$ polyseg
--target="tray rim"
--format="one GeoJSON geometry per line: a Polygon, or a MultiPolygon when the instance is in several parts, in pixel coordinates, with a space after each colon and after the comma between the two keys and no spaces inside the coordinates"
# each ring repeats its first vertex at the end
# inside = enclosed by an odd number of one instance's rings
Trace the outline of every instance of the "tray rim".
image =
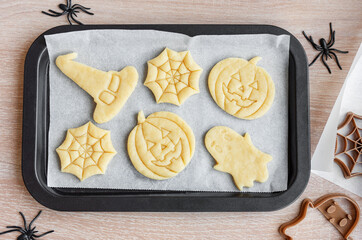
{"type": "Polygon", "coordinates": [[[25,59],[24,72],[23,115],[22,162],[22,173],[24,184],[31,195],[41,204],[51,209],[65,211],[177,211],[181,212],[196,211],[274,211],[288,206],[300,196],[306,187],[310,176],[310,141],[309,118],[309,79],[306,53],[298,40],[290,33],[282,28],[271,25],[240,24],[128,24],[126,25],[64,25],[51,28],[40,35],[33,43],[29,49],[25,59]],[[74,31],[98,29],[140,29],[157,30],[181,33],[186,34],[179,27],[201,30],[199,35],[208,34],[203,32],[222,27],[231,32],[221,34],[241,34],[232,32],[234,28],[246,28],[247,34],[288,34],[290,38],[290,53],[294,58],[295,62],[299,64],[304,71],[296,71],[296,112],[297,117],[296,122],[296,141],[301,144],[296,147],[297,167],[296,177],[286,191],[275,193],[273,197],[263,197],[253,198],[237,197],[238,193],[231,193],[218,197],[209,197],[206,191],[197,196],[191,196],[185,191],[169,194],[171,196],[164,196],[164,194],[146,194],[142,196],[135,194],[113,196],[109,195],[71,196],[58,194],[45,184],[40,181],[35,166],[37,146],[37,101],[38,96],[37,87],[38,68],[34,70],[34,65],[38,66],[40,56],[44,53],[43,35],[74,31]],[[160,207],[159,201],[163,201],[164,205],[160,207]],[[188,204],[183,203],[187,198],[188,204]],[[91,206],[86,204],[92,202],[91,206]],[[28,145],[33,142],[33,146],[28,145]]]}

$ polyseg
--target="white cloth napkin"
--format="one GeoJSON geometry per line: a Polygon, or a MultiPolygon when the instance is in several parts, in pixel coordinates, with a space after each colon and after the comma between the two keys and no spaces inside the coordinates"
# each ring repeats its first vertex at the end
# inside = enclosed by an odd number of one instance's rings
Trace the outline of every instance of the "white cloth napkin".
{"type": "Polygon", "coordinates": [[[312,172],[346,189],[362,197],[362,177],[359,176],[348,179],[344,178],[343,173],[339,166],[333,161],[334,157],[335,142],[338,126],[344,119],[347,113],[350,111],[362,116],[362,44],[361,44],[353,62],[349,72],[333,108],[330,115],[312,158],[312,172]]]}

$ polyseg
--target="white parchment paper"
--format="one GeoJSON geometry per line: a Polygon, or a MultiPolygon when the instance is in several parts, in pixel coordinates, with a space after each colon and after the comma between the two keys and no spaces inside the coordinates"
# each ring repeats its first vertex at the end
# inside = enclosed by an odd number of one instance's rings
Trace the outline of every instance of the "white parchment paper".
{"type": "Polygon", "coordinates": [[[228,126],[241,134],[250,133],[254,145],[262,151],[272,155],[273,159],[268,165],[269,179],[264,183],[257,183],[251,188],[244,188],[244,191],[263,192],[283,191],[287,189],[288,165],[288,84],[289,35],[276,36],[267,34],[251,35],[208,35],[192,37],[181,34],[149,30],[91,30],[57,34],[45,36],[50,59],[50,116],[48,170],[48,187],[101,188],[165,190],[214,191],[238,191],[230,175],[213,169],[215,162],[204,146],[204,136],[209,129],[218,125],[228,126]],[[64,140],[67,129],[81,126],[89,121],[93,121],[92,116],[95,104],[90,96],[62,73],[55,65],[56,56],[72,52],[78,52],[77,61],[104,71],[114,70],[118,71],[128,65],[135,66],[139,74],[139,80],[135,90],[117,116],[107,123],[95,125],[110,130],[113,144],[118,153],[109,164],[105,175],[92,176],[81,183],[74,175],[60,172],[59,158],[55,150],[64,140]],[[174,178],[161,181],[149,179],[138,173],[129,159],[126,146],[128,135],[137,123],[137,113],[142,109],[146,116],[156,111],[170,111],[176,113],[186,121],[194,131],[196,143],[194,156],[188,166],[174,178]],[[209,93],[207,82],[208,75],[212,67],[223,58],[238,57],[249,59],[260,55],[263,59],[257,64],[265,68],[271,76],[275,84],[275,99],[271,108],[263,117],[251,121],[239,119],[228,114],[218,107],[209,93]],[[178,51],[190,50],[193,58],[204,70],[200,79],[200,93],[192,96],[179,107],[171,104],[157,104],[151,91],[143,85],[147,71],[147,61],[159,55],[165,47],[178,51]]]}
{"type": "MultiPolygon", "coordinates": [[[[362,116],[362,105],[360,104],[362,100],[362,87],[361,83],[362,77],[362,43],[361,43],[348,74],[343,85],[321,136],[312,158],[312,171],[316,174],[362,197],[362,189],[361,187],[362,177],[359,176],[348,179],[345,178],[341,169],[333,160],[334,158],[335,145],[336,141],[337,127],[345,118],[347,113],[350,111],[362,116]]],[[[356,165],[353,172],[359,172],[362,170],[361,166],[356,165]]],[[[339,132],[343,134],[341,130],[339,132]]]]}

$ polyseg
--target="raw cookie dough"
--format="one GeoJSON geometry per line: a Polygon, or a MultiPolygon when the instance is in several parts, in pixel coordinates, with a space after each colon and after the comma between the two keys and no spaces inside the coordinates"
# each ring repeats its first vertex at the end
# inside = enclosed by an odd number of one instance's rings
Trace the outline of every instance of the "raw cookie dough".
{"type": "Polygon", "coordinates": [[[127,145],[129,156],[134,166],[140,173],[149,178],[157,180],[161,180],[173,177],[175,176],[185,168],[190,161],[193,155],[195,147],[195,138],[192,130],[185,121],[175,114],[170,112],[157,112],[149,115],[146,119],[142,111],[138,115],[138,124],[131,132],[129,136],[127,145]]]}
{"type": "Polygon", "coordinates": [[[112,119],[121,109],[136,87],[138,79],[138,75],[137,70],[131,66],[124,67],[120,72],[112,71],[105,72],[85,65],[72,60],[77,57],[77,52],[64,55],[58,56],[56,60],[56,64],[60,70],[94,98],[94,100],[97,104],[93,115],[94,120],[98,123],[103,123],[112,119]]]}
{"type": "Polygon", "coordinates": [[[263,68],[256,66],[256,63],[262,58],[258,57],[255,57],[249,61],[239,58],[227,58],[217,63],[212,69],[209,75],[208,83],[210,92],[213,98],[220,108],[224,110],[228,113],[242,119],[255,119],[260,117],[266,113],[270,108],[274,99],[275,89],[274,84],[270,76],[263,68]]]}
{"type": "Polygon", "coordinates": [[[81,181],[96,174],[104,174],[108,164],[116,153],[111,141],[110,132],[97,127],[90,122],[80,127],[71,129],[68,130],[64,141],[56,150],[59,156],[61,164],[61,171],[70,173],[78,177],[81,181]]]}
{"type": "Polygon", "coordinates": [[[157,103],[165,102],[180,105],[190,96],[199,92],[199,80],[202,70],[193,59],[189,51],[177,52],[166,48],[160,55],[148,62],[148,70],[147,77],[144,84],[146,86],[153,92],[157,103]]]}
{"type": "Polygon", "coordinates": [[[233,176],[234,181],[236,185],[241,191],[243,187],[253,187],[253,181],[264,182],[268,179],[267,163],[272,160],[271,156],[260,151],[252,143],[249,135],[247,132],[243,137],[230,128],[222,126],[218,126],[209,130],[205,137],[205,146],[217,163],[214,167],[216,170],[229,173],[233,176]]]}

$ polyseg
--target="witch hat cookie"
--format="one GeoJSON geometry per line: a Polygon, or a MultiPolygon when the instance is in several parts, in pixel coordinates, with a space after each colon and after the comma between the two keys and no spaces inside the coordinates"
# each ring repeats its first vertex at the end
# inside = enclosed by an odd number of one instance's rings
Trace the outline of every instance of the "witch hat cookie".
{"type": "Polygon", "coordinates": [[[103,123],[112,119],[121,109],[136,87],[138,79],[138,75],[137,70],[131,66],[124,67],[120,72],[112,71],[105,72],[74,61],[72,60],[77,57],[77,53],[73,52],[73,53],[58,56],[56,60],[56,65],[64,74],[75,82],[84,90],[93,97],[97,105],[94,111],[93,118],[98,123],[103,123]]]}

